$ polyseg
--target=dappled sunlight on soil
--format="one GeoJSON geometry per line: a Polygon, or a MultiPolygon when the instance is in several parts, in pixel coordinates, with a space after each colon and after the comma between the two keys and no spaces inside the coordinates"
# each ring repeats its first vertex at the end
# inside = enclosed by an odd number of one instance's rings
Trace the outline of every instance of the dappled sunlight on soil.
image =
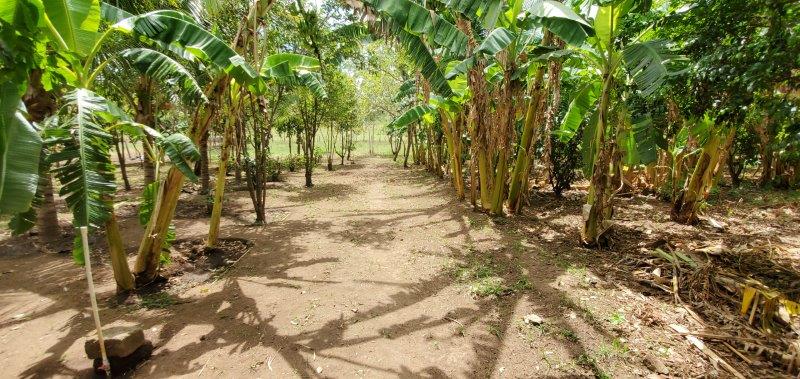
{"type": "MultiPolygon", "coordinates": [[[[249,239],[253,246],[231,267],[205,281],[142,296],[140,303],[116,301],[108,260],[98,250],[94,256],[103,323],[121,319],[141,323],[155,346],[154,356],[133,373],[134,377],[197,376],[246,377],[565,377],[584,376],[645,377],[653,371],[644,358],[653,355],[676,376],[692,376],[715,370],[680,337],[669,332],[665,325],[687,317],[666,298],[621,277],[618,261],[638,243],[673,233],[699,233],[695,227],[664,228],[663,205],[652,201],[624,200],[638,205],[617,215],[620,223],[609,251],[586,250],[577,243],[581,191],[572,191],[559,201],[548,194],[534,194],[522,218],[493,219],[454,199],[447,182],[431,177],[419,169],[406,170],[384,158],[361,158],[358,165],[339,167],[335,173],[317,169],[314,188],[304,188],[302,173],[293,173],[268,193],[267,224],[255,227],[246,191],[229,192],[223,211],[221,237],[249,239]],[[538,324],[524,321],[529,314],[542,318],[538,324]]],[[[81,268],[72,264],[68,254],[43,254],[32,251],[4,255],[0,289],[0,355],[6,363],[5,372],[13,376],[88,376],[90,363],[83,355],[83,336],[93,328],[81,268]]],[[[201,197],[184,193],[176,221],[179,240],[203,239],[208,229],[201,197]]],[[[141,230],[131,211],[122,222],[131,262],[141,230]]],[[[25,244],[33,237],[20,237],[3,243],[25,244]]]]}

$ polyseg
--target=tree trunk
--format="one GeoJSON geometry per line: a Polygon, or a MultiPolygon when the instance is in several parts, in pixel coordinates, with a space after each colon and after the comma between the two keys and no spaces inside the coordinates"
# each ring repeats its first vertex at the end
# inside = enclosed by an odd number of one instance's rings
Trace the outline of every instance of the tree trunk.
{"type": "MultiPolygon", "coordinates": [[[[538,127],[544,103],[543,88],[543,78],[545,70],[545,66],[541,64],[536,73],[531,90],[531,94],[526,112],[522,137],[518,147],[516,160],[512,174],[509,188],[508,203],[509,210],[512,212],[518,212],[521,208],[523,189],[527,184],[533,160],[533,149],[538,139],[538,127]]],[[[549,46],[552,38],[552,34],[546,30],[541,46],[549,46]]]]}
{"type": "MultiPolygon", "coordinates": [[[[168,230],[173,218],[184,180],[184,175],[174,166],[169,169],[164,180],[159,186],[153,213],[146,227],[138,252],[134,272],[136,279],[137,285],[149,283],[156,277],[159,267],[159,259],[168,230]]],[[[220,80],[211,84],[210,88],[213,92],[213,96],[205,107],[197,110],[188,133],[193,142],[197,144],[207,129],[212,119],[216,116],[221,94],[226,90],[227,80],[220,80]]]]}
{"type": "Polygon", "coordinates": [[[408,163],[409,157],[411,154],[411,148],[412,134],[411,125],[407,125],[407,137],[406,146],[404,154],[404,158],[403,167],[407,169],[408,167],[409,169],[408,163]]]}
{"type": "Polygon", "coordinates": [[[117,285],[118,292],[123,292],[133,290],[135,286],[135,282],[133,274],[131,273],[127,259],[127,256],[114,212],[112,211],[111,215],[106,224],[106,234],[113,274],[117,285]]]}
{"type": "Polygon", "coordinates": [[[762,187],[766,186],[771,182],[772,178],[773,169],[772,165],[773,161],[773,154],[770,135],[768,130],[771,120],[767,115],[761,122],[754,126],[754,130],[759,138],[759,150],[761,158],[761,174],[758,183],[762,187]]]}
{"type": "Polygon", "coordinates": [[[117,155],[122,178],[124,183],[124,187],[126,191],[130,191],[131,187],[127,173],[125,155],[123,151],[120,147],[120,145],[124,146],[124,136],[120,133],[115,133],[116,137],[115,144],[115,148],[117,155]]]}
{"type": "Polygon", "coordinates": [[[607,114],[609,106],[609,99],[613,78],[609,72],[604,72],[603,79],[603,86],[598,111],[597,123],[595,127],[593,139],[595,148],[594,161],[589,191],[586,204],[582,208],[583,227],[581,234],[582,244],[589,246],[597,246],[602,244],[605,233],[610,227],[610,219],[613,214],[611,176],[610,178],[613,149],[607,141],[613,141],[613,138],[606,138],[607,114]]]}
{"type": "MultiPolygon", "coordinates": [[[[136,113],[134,119],[137,123],[153,127],[155,122],[155,116],[153,112],[151,91],[152,89],[152,82],[150,78],[146,76],[141,76],[136,90],[136,113]]],[[[144,180],[144,185],[146,186],[155,181],[156,176],[155,169],[155,165],[145,148],[143,160],[144,180]]],[[[146,137],[151,145],[154,143],[151,137],[146,137]]]]}
{"type": "Polygon", "coordinates": [[[40,182],[43,198],[42,202],[37,213],[36,225],[37,227],[40,241],[46,246],[50,246],[60,241],[62,237],[57,215],[57,210],[54,198],[54,193],[52,179],[51,173],[47,172],[40,176],[40,182]]]}
{"type": "Polygon", "coordinates": [[[209,231],[206,246],[211,247],[216,246],[218,239],[219,229],[225,186],[225,176],[224,174],[226,170],[230,152],[230,145],[234,137],[232,125],[230,125],[230,121],[226,120],[222,145],[221,149],[219,167],[215,181],[215,186],[211,216],[209,222],[209,231]]]}
{"type": "MultiPolygon", "coordinates": [[[[47,246],[58,242],[61,238],[61,230],[58,222],[57,209],[55,204],[52,177],[50,172],[45,172],[39,178],[39,185],[43,196],[43,200],[37,213],[36,226],[39,234],[39,238],[42,243],[47,246]]],[[[55,97],[52,93],[46,91],[41,82],[42,71],[38,69],[31,71],[28,83],[28,87],[22,98],[31,121],[38,123],[42,122],[48,117],[56,112],[58,108],[55,97]]]]}
{"type": "Polygon", "coordinates": [[[201,137],[199,145],[200,159],[200,173],[199,173],[201,185],[201,189],[200,193],[203,195],[209,194],[210,190],[209,160],[208,151],[208,142],[210,133],[207,129],[203,136],[201,137]]]}
{"type": "Polygon", "coordinates": [[[671,219],[676,222],[686,224],[691,224],[697,221],[697,212],[702,201],[705,200],[710,190],[714,183],[715,172],[724,148],[721,144],[728,136],[729,131],[721,131],[711,135],[703,147],[691,176],[683,189],[678,195],[673,205],[671,213],[671,219]]]}

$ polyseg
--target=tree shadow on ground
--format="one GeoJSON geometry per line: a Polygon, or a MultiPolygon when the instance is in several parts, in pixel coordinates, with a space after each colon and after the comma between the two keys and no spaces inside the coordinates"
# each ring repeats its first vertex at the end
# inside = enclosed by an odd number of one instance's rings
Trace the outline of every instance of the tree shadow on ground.
{"type": "MultiPolygon", "coordinates": [[[[207,367],[200,362],[210,352],[216,352],[210,357],[241,355],[254,349],[271,349],[298,375],[304,377],[321,376],[310,358],[310,354],[370,370],[386,375],[402,377],[486,377],[496,374],[505,343],[520,326],[517,309],[531,307],[556,328],[568,335],[591,329],[589,340],[552,339],[575,360],[590,354],[588,343],[613,339],[615,335],[597,320],[564,319],[563,310],[571,309],[582,315],[588,312],[578,303],[567,301],[569,293],[555,285],[568,267],[546,263],[535,253],[552,246],[536,243],[531,247],[520,247],[522,233],[504,228],[491,228],[500,234],[492,249],[475,249],[474,231],[470,220],[479,219],[487,226],[492,223],[485,215],[475,214],[460,202],[451,200],[445,185],[418,170],[403,171],[382,161],[379,181],[387,174],[400,176],[410,187],[435,194],[444,200],[435,204],[404,211],[392,209],[345,212],[337,223],[309,218],[283,220],[260,227],[235,226],[226,228],[223,234],[260,241],[236,266],[217,279],[223,283],[218,290],[193,296],[167,308],[136,313],[135,317],[146,329],[157,328],[159,342],[154,356],[136,374],[159,376],[195,374],[207,367]],[[432,275],[415,279],[408,283],[383,283],[394,288],[387,303],[374,305],[354,313],[343,310],[338,317],[288,334],[277,322],[271,308],[295,300],[276,291],[342,284],[341,280],[327,278],[324,267],[341,261],[336,253],[311,254],[308,239],[321,232],[341,243],[370,246],[379,251],[383,245],[403,234],[403,230],[394,230],[397,224],[410,228],[437,228],[444,222],[457,223],[456,229],[445,236],[464,238],[461,246],[448,246],[445,252],[417,252],[451,259],[458,268],[474,261],[489,259],[495,267],[494,274],[505,285],[512,286],[524,277],[530,284],[499,294],[475,298],[470,307],[450,306],[444,315],[426,310],[430,303],[445,303],[453,292],[466,291],[469,283],[460,281],[451,267],[443,267],[432,275]],[[460,362],[461,372],[433,364],[388,366],[341,356],[334,349],[352,348],[432,330],[445,325],[452,326],[454,333],[443,340],[470,344],[475,359],[460,362]],[[401,321],[356,335],[352,332],[368,321],[395,316],[401,321]],[[244,287],[263,287],[261,291],[275,291],[277,296],[270,304],[258,303],[244,287]],[[172,342],[184,333],[203,329],[201,338],[174,346],[172,342]],[[292,272],[300,268],[314,268],[319,275],[296,275],[292,272]],[[333,230],[364,230],[354,242],[350,234],[333,230]]],[[[47,350],[48,356],[31,364],[21,376],[28,377],[55,375],[83,376],[88,372],[76,372],[61,362],[60,357],[92,327],[88,319],[81,319],[86,301],[77,298],[59,302],[32,317],[36,318],[66,310],[79,312],[61,329],[68,332],[47,350]]],[[[305,204],[339,199],[361,189],[342,184],[322,183],[309,190],[298,189],[288,200],[305,204]]],[[[3,280],[0,286],[2,292],[27,291],[40,294],[39,281],[28,282],[25,288],[3,280]]],[[[104,309],[103,316],[106,322],[128,317],[125,309],[104,309]]],[[[597,367],[585,367],[574,371],[585,376],[597,367]]],[[[545,224],[556,221],[540,218],[536,221],[545,224]]],[[[563,230],[563,226],[556,224],[549,228],[563,230]]],[[[46,292],[43,296],[57,297],[56,293],[46,292]]],[[[111,296],[107,290],[100,297],[111,296]]]]}

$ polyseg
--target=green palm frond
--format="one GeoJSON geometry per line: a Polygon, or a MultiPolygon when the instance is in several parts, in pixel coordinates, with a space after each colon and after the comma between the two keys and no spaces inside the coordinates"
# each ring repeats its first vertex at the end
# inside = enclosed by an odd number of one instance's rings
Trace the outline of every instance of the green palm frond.
{"type": "Polygon", "coordinates": [[[297,76],[299,83],[310,90],[313,94],[319,98],[327,98],[327,93],[325,87],[321,78],[319,74],[310,72],[303,70],[297,71],[297,76]]]}
{"type": "Polygon", "coordinates": [[[206,102],[207,99],[202,90],[190,72],[181,64],[169,57],[155,50],[144,48],[132,48],[121,51],[120,56],[127,61],[142,74],[147,75],[159,82],[165,82],[169,88],[176,85],[184,100],[190,103],[197,101],[206,102]]]}
{"type": "Polygon", "coordinates": [[[412,123],[419,121],[427,114],[433,111],[432,107],[428,105],[418,105],[408,110],[401,115],[390,123],[391,126],[395,128],[401,128],[406,126],[412,123]]]}
{"type": "Polygon", "coordinates": [[[409,55],[419,69],[423,76],[427,79],[430,84],[432,89],[439,95],[447,97],[452,96],[452,90],[449,86],[442,71],[439,67],[437,63],[433,58],[427,47],[419,37],[400,29],[397,33],[401,43],[405,46],[409,55]]]}
{"type": "Polygon", "coordinates": [[[505,28],[501,27],[493,30],[484,40],[476,51],[489,55],[494,55],[509,46],[516,37],[516,34],[505,28]]]}
{"type": "Polygon", "coordinates": [[[397,93],[394,98],[395,103],[400,101],[416,94],[416,80],[410,79],[402,83],[397,93]]]}
{"type": "MultiPolygon", "coordinates": [[[[141,36],[166,46],[179,46],[197,58],[209,63],[229,74],[239,82],[249,83],[258,79],[258,73],[245,62],[244,58],[239,55],[226,43],[196,24],[192,17],[178,11],[160,10],[139,15],[128,17],[113,24],[112,29],[141,36]]],[[[105,10],[102,15],[118,16],[119,12],[112,11],[113,6],[103,3],[105,10]]]]}
{"type": "Polygon", "coordinates": [[[47,17],[53,25],[51,32],[57,40],[61,40],[69,50],[82,55],[89,54],[98,37],[98,29],[100,25],[100,9],[98,0],[41,0],[47,17]]]}
{"type": "Polygon", "coordinates": [[[189,164],[200,159],[200,155],[195,145],[190,138],[183,134],[179,133],[175,133],[156,141],[157,144],[170,159],[171,163],[176,167],[188,178],[193,181],[197,181],[198,179],[189,164]]]}
{"type": "Polygon", "coordinates": [[[36,128],[28,122],[23,113],[24,106],[19,99],[19,94],[14,83],[5,83],[0,86],[2,91],[0,105],[0,213],[9,214],[27,211],[30,207],[37,188],[39,158],[42,147],[42,141],[36,128]]]}
{"type": "Polygon", "coordinates": [[[67,132],[60,140],[62,149],[50,156],[51,162],[60,162],[61,166],[55,169],[54,173],[62,185],[60,193],[73,213],[75,225],[97,227],[104,224],[111,212],[111,199],[116,188],[114,177],[114,168],[109,157],[109,148],[113,140],[111,135],[105,131],[98,121],[99,113],[109,112],[106,99],[86,89],[78,89],[64,95],[66,112],[70,115],[62,121],[61,128],[67,132]]]}
{"type": "Polygon", "coordinates": [[[560,140],[565,142],[573,138],[586,117],[587,113],[595,109],[601,86],[599,82],[595,82],[586,85],[577,93],[571,102],[558,131],[552,132],[558,136],[560,140]]]}
{"type": "Polygon", "coordinates": [[[655,92],[661,86],[668,76],[679,73],[679,71],[670,71],[668,66],[670,62],[682,60],[681,58],[671,53],[668,48],[666,41],[659,40],[645,42],[628,45],[623,51],[623,59],[630,74],[643,96],[648,96],[655,92]]]}
{"type": "Polygon", "coordinates": [[[525,1],[523,9],[529,13],[533,20],[545,27],[566,42],[572,45],[581,45],[589,36],[593,36],[595,32],[591,25],[568,6],[560,2],[551,0],[539,0],[535,1],[525,1]]]}

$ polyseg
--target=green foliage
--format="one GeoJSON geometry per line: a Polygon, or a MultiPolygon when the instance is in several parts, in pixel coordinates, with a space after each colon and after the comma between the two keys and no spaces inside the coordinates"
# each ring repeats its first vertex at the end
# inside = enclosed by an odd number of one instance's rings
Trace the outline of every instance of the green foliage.
{"type": "Polygon", "coordinates": [[[514,33],[507,29],[501,27],[495,29],[486,37],[476,51],[482,53],[489,55],[494,55],[509,46],[517,37],[514,33]]]}
{"type": "Polygon", "coordinates": [[[194,182],[198,179],[190,166],[190,162],[196,161],[200,159],[200,154],[195,145],[188,137],[180,133],[175,133],[163,138],[158,139],[157,144],[165,153],[169,157],[172,164],[177,168],[188,178],[194,182]]]}
{"type": "Polygon", "coordinates": [[[549,173],[549,180],[554,193],[560,197],[564,190],[569,189],[571,185],[577,178],[577,170],[580,166],[581,162],[581,155],[579,151],[580,134],[582,130],[578,129],[578,136],[567,141],[563,141],[555,136],[551,137],[551,152],[550,156],[551,164],[551,169],[549,173]]]}
{"type": "MultiPolygon", "coordinates": [[[[153,182],[144,187],[138,209],[138,220],[141,226],[146,226],[150,220],[155,209],[156,202],[158,195],[158,182],[153,182]]],[[[176,238],[176,236],[174,224],[170,224],[164,241],[159,259],[161,265],[163,266],[170,263],[170,249],[176,238]]]]}
{"type": "MultiPolygon", "coordinates": [[[[160,10],[126,18],[113,25],[112,29],[139,35],[164,45],[174,45],[182,47],[187,52],[211,64],[229,74],[241,83],[249,83],[258,78],[258,74],[226,43],[194,23],[193,19],[181,12],[160,10]]],[[[114,7],[104,3],[103,7],[109,9],[114,7]]],[[[104,12],[104,16],[110,13],[104,12]]]]}
{"type": "Polygon", "coordinates": [[[403,128],[410,124],[421,121],[423,117],[433,111],[432,107],[428,105],[418,105],[408,110],[390,123],[393,128],[403,128]]]}
{"type": "Polygon", "coordinates": [[[85,253],[83,249],[82,238],[80,234],[79,234],[74,237],[73,242],[73,246],[71,254],[74,262],[82,267],[85,263],[85,253]]]}
{"type": "Polygon", "coordinates": [[[145,48],[130,48],[120,52],[119,57],[128,62],[142,74],[160,82],[173,83],[178,87],[185,100],[191,104],[195,99],[206,103],[207,99],[202,90],[189,71],[181,64],[169,57],[157,51],[145,48]]]}
{"type": "Polygon", "coordinates": [[[648,97],[658,90],[670,75],[677,75],[685,71],[676,69],[683,61],[682,57],[676,56],[670,52],[665,41],[661,40],[654,40],[640,43],[636,43],[626,46],[622,53],[623,58],[632,78],[641,92],[641,96],[648,97]]]}
{"type": "Polygon", "coordinates": [[[87,55],[94,45],[98,36],[97,32],[100,25],[100,13],[99,0],[42,0],[47,17],[53,25],[54,29],[51,33],[55,34],[54,39],[62,41],[69,50],[82,55],[87,55]]]}
{"type": "Polygon", "coordinates": [[[42,145],[42,141],[36,129],[26,118],[21,108],[24,108],[12,83],[4,83],[0,88],[2,99],[0,103],[0,168],[0,213],[6,214],[24,212],[30,208],[37,186],[38,180],[39,158],[42,145]]]}
{"type": "Polygon", "coordinates": [[[64,96],[66,103],[62,112],[65,113],[59,139],[62,149],[51,155],[51,162],[62,164],[53,171],[62,185],[59,193],[66,201],[74,216],[73,222],[75,226],[102,227],[109,216],[111,211],[111,199],[115,193],[114,168],[109,156],[109,148],[113,138],[101,125],[98,119],[101,113],[109,113],[107,100],[91,91],[84,89],[77,89],[64,96]]]}
{"type": "Polygon", "coordinates": [[[581,17],[576,14],[566,5],[558,1],[545,0],[541,1],[526,1],[524,5],[525,9],[536,22],[547,28],[569,44],[579,46],[585,41],[587,37],[594,35],[594,29],[581,17]]]}
{"type": "MultiPolygon", "coordinates": [[[[797,75],[793,74],[800,64],[797,59],[800,54],[800,29],[790,20],[796,20],[800,12],[800,3],[792,1],[752,0],[705,0],[693,6],[687,6],[665,18],[656,30],[656,34],[676,42],[681,52],[694,64],[688,75],[673,81],[671,93],[677,100],[684,113],[696,116],[712,111],[715,117],[721,116],[720,121],[732,120],[740,123],[759,94],[765,93],[780,98],[783,91],[779,90],[783,83],[797,87],[797,75]]],[[[676,6],[692,3],[680,1],[676,6]]]]}
{"type": "Polygon", "coordinates": [[[276,182],[280,180],[280,175],[284,167],[284,162],[282,159],[273,157],[268,157],[266,161],[265,169],[267,181],[276,182]]]}
{"type": "Polygon", "coordinates": [[[158,183],[154,182],[149,184],[144,187],[138,209],[138,218],[140,225],[146,225],[149,221],[153,212],[155,204],[155,200],[157,196],[156,192],[158,187],[158,183]]]}
{"type": "Polygon", "coordinates": [[[555,133],[562,142],[572,139],[576,134],[580,125],[584,122],[587,113],[595,109],[597,100],[600,94],[601,84],[598,82],[593,82],[586,85],[575,94],[564,117],[560,127],[555,133]]]}
{"type": "Polygon", "coordinates": [[[284,157],[283,166],[292,173],[296,171],[304,166],[304,159],[305,159],[302,155],[296,154],[298,155],[292,155],[284,157]]]}

